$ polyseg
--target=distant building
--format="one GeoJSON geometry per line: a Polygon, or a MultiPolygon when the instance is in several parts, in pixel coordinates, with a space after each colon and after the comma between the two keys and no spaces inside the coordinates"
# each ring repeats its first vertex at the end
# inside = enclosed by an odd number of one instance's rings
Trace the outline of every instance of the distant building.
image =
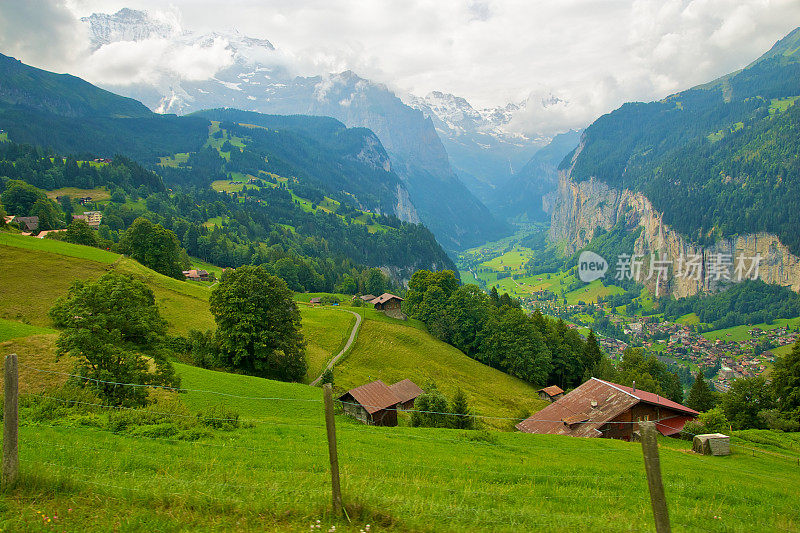
{"type": "Polygon", "coordinates": [[[312,305],[321,305],[322,303],[322,298],[320,297],[315,297],[311,298],[309,303],[312,305]]]}
{"type": "Polygon", "coordinates": [[[209,281],[209,274],[206,270],[202,270],[192,269],[193,270],[182,271],[187,280],[194,281],[209,281]]]}
{"type": "Polygon", "coordinates": [[[18,224],[21,230],[25,232],[34,232],[38,230],[39,224],[39,217],[35,216],[25,217],[15,216],[10,222],[18,224]]]}
{"type": "Polygon", "coordinates": [[[543,388],[536,391],[541,399],[546,400],[552,402],[560,398],[564,395],[564,391],[556,385],[554,385],[547,387],[543,388]]]}
{"type": "Polygon", "coordinates": [[[88,211],[83,213],[86,218],[87,223],[90,227],[94,228],[98,228],[102,221],[102,211],[88,211]]]}
{"type": "Polygon", "coordinates": [[[700,413],[656,394],[593,378],[515,426],[518,430],[529,433],[554,434],[582,437],[597,437],[630,440],[638,433],[637,421],[656,421],[656,429],[665,436],[675,435],[681,432],[685,423],[695,419],[700,413]]]}
{"type": "Polygon", "coordinates": [[[366,294],[368,295],[363,295],[359,297],[363,302],[371,303],[376,297],[375,296],[371,294],[366,294]]]}
{"type": "Polygon", "coordinates": [[[397,318],[404,319],[406,318],[401,309],[403,298],[389,293],[385,293],[369,302],[373,304],[376,310],[385,312],[388,315],[397,318]]]}

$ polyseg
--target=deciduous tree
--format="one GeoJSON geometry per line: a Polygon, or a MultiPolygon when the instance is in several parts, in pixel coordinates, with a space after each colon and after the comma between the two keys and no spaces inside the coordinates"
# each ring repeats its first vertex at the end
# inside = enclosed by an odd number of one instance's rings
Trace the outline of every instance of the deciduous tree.
{"type": "Polygon", "coordinates": [[[299,311],[285,282],[281,279],[268,273],[260,266],[244,266],[232,271],[226,271],[210,296],[210,307],[216,321],[221,360],[226,366],[254,375],[287,381],[299,381],[304,377],[307,369],[305,354],[305,344],[301,330],[301,320],[299,311]]]}
{"type": "Polygon", "coordinates": [[[79,382],[96,390],[99,395],[114,405],[143,405],[147,399],[147,388],[113,385],[118,383],[153,384],[175,386],[179,384],[171,364],[151,351],[165,336],[165,322],[159,314],[153,293],[144,283],[131,277],[111,272],[94,282],[75,281],[66,296],[59,299],[49,313],[56,326],[63,329],[57,341],[58,355],[69,355],[78,359],[78,373],[87,379],[79,382]],[[156,370],[152,372],[141,352],[152,352],[156,370]]]}

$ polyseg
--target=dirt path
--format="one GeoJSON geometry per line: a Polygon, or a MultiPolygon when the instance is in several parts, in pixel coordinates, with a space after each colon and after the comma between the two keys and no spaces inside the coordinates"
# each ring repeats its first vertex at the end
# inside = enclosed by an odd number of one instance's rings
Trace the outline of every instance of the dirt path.
{"type": "Polygon", "coordinates": [[[320,375],[315,380],[311,382],[310,386],[317,386],[325,372],[330,369],[331,370],[341,357],[350,349],[358,334],[362,320],[361,315],[352,311],[341,309],[339,310],[353,314],[356,318],[356,322],[352,329],[350,336],[347,342],[340,352],[330,360],[320,375]]]}

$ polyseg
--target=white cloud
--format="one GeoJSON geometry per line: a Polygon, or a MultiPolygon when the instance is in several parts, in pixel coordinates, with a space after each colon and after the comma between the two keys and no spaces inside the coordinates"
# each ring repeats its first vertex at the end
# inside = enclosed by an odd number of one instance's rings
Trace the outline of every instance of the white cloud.
{"type": "MultiPolygon", "coordinates": [[[[654,100],[745,66],[800,23],[800,3],[796,0],[536,0],[437,0],[369,0],[265,0],[173,0],[166,7],[162,0],[67,0],[73,13],[82,17],[96,11],[112,13],[124,6],[178,18],[186,29],[200,32],[236,29],[247,35],[271,40],[278,52],[261,51],[264,61],[304,75],[350,70],[400,91],[423,95],[434,89],[462,96],[477,106],[499,106],[527,99],[530,108],[515,119],[513,126],[523,132],[552,133],[583,125],[629,100],[654,100]],[[539,102],[552,94],[564,101],[544,108],[539,102]]],[[[94,82],[162,79],[169,73],[196,79],[209,76],[232,60],[220,44],[205,49],[190,45],[174,48],[157,41],[104,47],[75,70],[94,82]]],[[[51,1],[60,14],[51,25],[74,26],[63,18],[64,4],[51,1]]],[[[23,47],[18,47],[23,60],[37,64],[23,47]]],[[[9,10],[8,1],[0,6],[0,13],[9,10]]]]}
{"type": "Polygon", "coordinates": [[[69,64],[84,53],[89,39],[85,28],[74,16],[63,1],[43,0],[25,0],[23,1],[3,1],[0,5],[0,52],[25,61],[37,67],[56,70],[69,64]]]}
{"type": "Polygon", "coordinates": [[[211,78],[221,69],[233,63],[233,54],[224,38],[219,37],[208,42],[178,43],[162,38],[151,38],[138,41],[122,41],[103,45],[78,65],[78,74],[97,83],[116,85],[143,83],[162,85],[177,76],[186,80],[203,80],[211,78]]]}

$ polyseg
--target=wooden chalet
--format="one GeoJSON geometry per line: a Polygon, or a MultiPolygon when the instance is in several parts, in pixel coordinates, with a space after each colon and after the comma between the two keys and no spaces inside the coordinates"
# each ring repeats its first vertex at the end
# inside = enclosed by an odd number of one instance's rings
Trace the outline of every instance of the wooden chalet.
{"type": "Polygon", "coordinates": [[[376,298],[375,296],[371,294],[366,294],[368,295],[364,295],[357,297],[361,300],[366,303],[370,303],[376,298]]]}
{"type": "Polygon", "coordinates": [[[425,392],[414,383],[410,379],[405,379],[388,387],[399,401],[398,408],[405,410],[414,408],[414,400],[425,392]]]}
{"type": "Polygon", "coordinates": [[[663,435],[672,436],[681,432],[685,423],[695,419],[700,413],[656,394],[593,378],[515,426],[519,431],[531,433],[569,435],[579,437],[591,437],[614,438],[630,441],[638,432],[637,421],[655,421],[657,430],[663,435]]]}
{"type": "Polygon", "coordinates": [[[314,297],[310,299],[309,303],[312,305],[321,305],[322,303],[322,298],[320,297],[314,297]]]}
{"type": "Polygon", "coordinates": [[[388,387],[381,379],[350,390],[346,393],[339,397],[345,413],[354,417],[367,424],[385,426],[397,426],[397,410],[413,408],[414,400],[424,392],[410,380],[406,379],[388,387]]]}
{"type": "Polygon", "coordinates": [[[546,400],[552,402],[560,398],[564,395],[564,391],[556,385],[552,385],[538,390],[536,391],[541,399],[546,400]]]}

